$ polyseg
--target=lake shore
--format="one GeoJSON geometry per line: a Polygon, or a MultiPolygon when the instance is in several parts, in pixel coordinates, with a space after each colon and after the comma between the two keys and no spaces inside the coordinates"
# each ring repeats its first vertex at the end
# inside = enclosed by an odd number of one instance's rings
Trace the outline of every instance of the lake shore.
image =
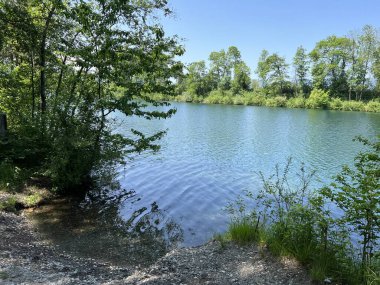
{"type": "Polygon", "coordinates": [[[0,231],[2,235],[0,242],[0,279],[3,284],[131,284],[266,284],[311,284],[310,280],[305,269],[291,259],[278,259],[271,256],[266,249],[260,249],[253,245],[241,247],[229,242],[223,248],[218,241],[211,241],[199,247],[174,249],[148,267],[133,266],[135,267],[117,266],[111,263],[104,263],[88,258],[79,258],[61,251],[53,245],[49,245],[33,228],[22,212],[18,215],[11,213],[0,212],[0,231]]]}

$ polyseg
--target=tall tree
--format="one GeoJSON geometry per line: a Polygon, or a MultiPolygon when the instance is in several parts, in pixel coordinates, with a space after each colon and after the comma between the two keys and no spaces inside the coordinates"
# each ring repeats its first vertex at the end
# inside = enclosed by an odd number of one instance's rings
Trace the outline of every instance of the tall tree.
{"type": "Polygon", "coordinates": [[[273,54],[267,57],[266,61],[269,68],[268,78],[271,88],[274,93],[278,93],[283,94],[285,85],[287,81],[289,76],[288,73],[288,65],[285,60],[285,58],[280,56],[276,53],[273,54]]]}
{"type": "Polygon", "coordinates": [[[343,97],[348,96],[347,70],[346,70],[349,60],[349,52],[350,40],[346,37],[341,37],[331,36],[326,39],[318,42],[310,54],[313,64],[312,70],[313,84],[315,88],[320,88],[331,91],[332,95],[343,97]]]}
{"type": "Polygon", "coordinates": [[[251,80],[250,75],[250,70],[248,66],[242,61],[235,64],[234,65],[234,69],[233,73],[234,75],[232,83],[232,90],[234,94],[236,94],[242,91],[246,91],[250,89],[251,80]]]}
{"type": "Polygon", "coordinates": [[[260,56],[257,66],[256,72],[258,76],[261,83],[261,85],[264,89],[267,86],[268,82],[268,76],[270,69],[270,68],[267,62],[267,57],[269,56],[269,52],[268,51],[264,49],[261,53],[260,56]]]}
{"type": "Polygon", "coordinates": [[[295,76],[297,89],[300,88],[304,95],[308,90],[308,81],[307,79],[310,66],[310,64],[307,53],[306,54],[306,49],[301,46],[299,47],[298,47],[295,55],[293,59],[293,65],[295,72],[295,76]]]}
{"type": "Polygon", "coordinates": [[[208,72],[207,70],[205,61],[197,61],[199,62],[194,62],[192,63],[187,67],[188,73],[186,77],[186,82],[187,90],[194,94],[203,96],[207,94],[211,90],[208,78],[208,72]]]}

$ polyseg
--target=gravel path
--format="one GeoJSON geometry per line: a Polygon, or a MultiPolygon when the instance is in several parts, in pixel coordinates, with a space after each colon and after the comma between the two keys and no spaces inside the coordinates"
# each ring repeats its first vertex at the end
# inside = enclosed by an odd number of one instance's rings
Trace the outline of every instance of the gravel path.
{"type": "Polygon", "coordinates": [[[91,259],[77,258],[61,252],[43,242],[31,228],[26,218],[21,215],[0,212],[0,284],[126,284],[216,284],[245,284],[270,285],[281,284],[306,285],[311,283],[304,269],[291,260],[279,260],[273,257],[265,250],[260,250],[255,246],[248,246],[240,247],[230,242],[223,249],[218,241],[212,241],[200,247],[175,249],[168,253],[151,266],[143,268],[137,267],[122,267],[107,263],[101,263],[91,259]]]}

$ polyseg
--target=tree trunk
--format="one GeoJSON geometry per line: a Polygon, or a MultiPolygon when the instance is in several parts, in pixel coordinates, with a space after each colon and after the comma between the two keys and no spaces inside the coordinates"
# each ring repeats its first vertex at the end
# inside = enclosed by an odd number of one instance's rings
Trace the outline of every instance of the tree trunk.
{"type": "Polygon", "coordinates": [[[7,131],[7,121],[6,114],[0,113],[0,136],[5,136],[7,131]]]}
{"type": "Polygon", "coordinates": [[[39,62],[40,68],[40,90],[41,108],[41,112],[44,113],[45,112],[47,107],[46,100],[46,68],[46,46],[47,34],[53,15],[54,15],[55,7],[53,7],[51,11],[50,11],[46,20],[45,25],[42,36],[40,48],[40,64],[39,62]]]}

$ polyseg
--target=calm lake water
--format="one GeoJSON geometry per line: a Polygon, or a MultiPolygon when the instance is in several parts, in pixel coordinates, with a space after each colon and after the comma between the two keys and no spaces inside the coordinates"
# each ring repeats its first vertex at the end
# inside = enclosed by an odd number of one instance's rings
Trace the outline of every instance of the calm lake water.
{"type": "Polygon", "coordinates": [[[266,177],[274,173],[275,164],[284,166],[289,156],[293,158],[295,170],[303,161],[310,170],[317,170],[317,177],[312,186],[317,188],[331,181],[331,177],[339,172],[343,164],[352,165],[354,157],[363,147],[360,143],[351,141],[355,136],[360,135],[373,138],[380,133],[380,114],[257,107],[172,103],[178,111],[171,119],[150,121],[139,118],[124,118],[119,114],[114,114],[117,121],[113,127],[117,131],[126,134],[133,128],[149,134],[168,129],[167,134],[161,141],[161,150],[155,154],[147,153],[138,155],[125,166],[118,169],[117,179],[121,185],[120,189],[92,193],[83,201],[58,201],[54,204],[37,209],[30,213],[33,222],[46,237],[64,250],[80,255],[120,264],[149,264],[164,254],[172,245],[187,246],[199,245],[207,241],[216,233],[225,231],[230,218],[223,208],[245,190],[255,192],[262,186],[257,172],[262,171],[266,177]]]}
{"type": "Polygon", "coordinates": [[[303,162],[311,169],[316,170],[318,178],[314,181],[313,186],[317,187],[330,182],[333,175],[339,172],[343,164],[352,165],[354,157],[362,148],[361,143],[351,141],[357,134],[372,138],[380,133],[380,114],[371,114],[359,112],[343,112],[320,110],[306,110],[241,106],[209,105],[182,103],[172,103],[177,110],[176,115],[170,119],[151,121],[135,118],[124,120],[118,127],[119,131],[127,133],[130,128],[135,128],[149,134],[159,130],[168,129],[167,135],[161,140],[162,149],[156,155],[145,155],[138,157],[120,170],[118,179],[124,189],[136,191],[134,197],[123,201],[119,207],[119,216],[128,221],[133,214],[133,224],[150,215],[152,203],[162,214],[159,224],[164,226],[166,221],[174,222],[180,226],[183,236],[181,244],[187,246],[199,245],[210,239],[214,233],[225,231],[229,218],[223,208],[230,201],[245,190],[257,191],[261,184],[257,172],[261,171],[268,176],[273,173],[276,164],[285,165],[287,158],[292,157],[296,166],[303,162]],[[145,209],[136,216],[136,209],[145,209]]]}

